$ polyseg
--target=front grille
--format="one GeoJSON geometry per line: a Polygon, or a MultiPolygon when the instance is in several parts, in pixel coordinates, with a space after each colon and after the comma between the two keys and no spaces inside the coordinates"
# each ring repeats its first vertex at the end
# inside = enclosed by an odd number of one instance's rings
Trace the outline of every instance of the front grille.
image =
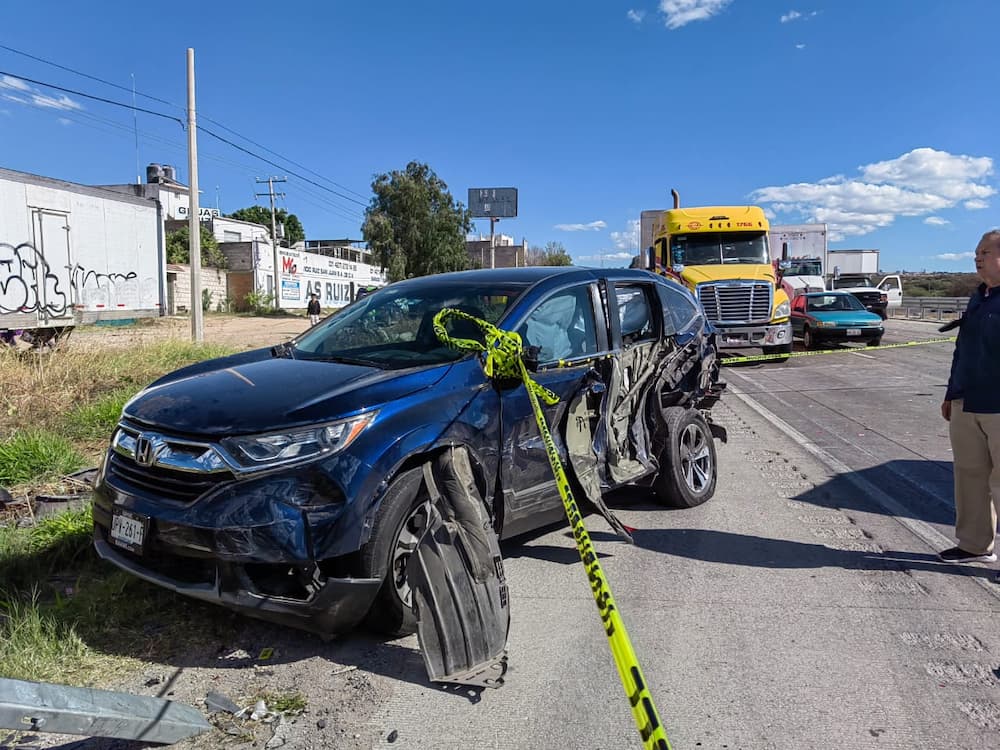
{"type": "Polygon", "coordinates": [[[712,323],[733,324],[745,324],[766,322],[770,320],[772,301],[772,290],[770,284],[760,283],[734,284],[729,283],[711,283],[698,286],[698,296],[707,317],[712,323]]]}
{"type": "Polygon", "coordinates": [[[142,466],[130,458],[111,451],[107,469],[107,478],[110,484],[129,493],[156,498],[163,498],[185,503],[191,502],[222,482],[230,481],[234,478],[232,472],[198,473],[181,471],[157,466],[142,466]]]}
{"type": "Polygon", "coordinates": [[[881,299],[881,293],[877,292],[851,292],[864,306],[878,304],[881,299]]]}

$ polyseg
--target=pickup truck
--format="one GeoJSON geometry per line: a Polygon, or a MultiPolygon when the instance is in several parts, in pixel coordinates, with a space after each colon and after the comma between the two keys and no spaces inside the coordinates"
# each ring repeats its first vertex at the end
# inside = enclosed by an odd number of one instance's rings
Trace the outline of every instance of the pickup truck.
{"type": "Polygon", "coordinates": [[[887,318],[887,308],[900,306],[902,299],[902,284],[900,275],[888,275],[882,278],[877,284],[873,284],[871,276],[860,274],[843,274],[838,277],[830,280],[829,289],[850,292],[864,305],[866,309],[879,315],[883,320],[887,318]]]}

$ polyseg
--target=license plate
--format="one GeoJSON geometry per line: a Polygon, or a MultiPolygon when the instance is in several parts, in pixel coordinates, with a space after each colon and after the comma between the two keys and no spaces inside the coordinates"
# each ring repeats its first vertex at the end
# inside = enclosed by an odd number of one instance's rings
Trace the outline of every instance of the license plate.
{"type": "Polygon", "coordinates": [[[849,336],[860,336],[862,332],[860,328],[850,328],[845,332],[849,336]]]}
{"type": "Polygon", "coordinates": [[[120,509],[114,509],[109,537],[111,542],[123,548],[136,553],[141,553],[148,526],[148,518],[120,509]]]}
{"type": "Polygon", "coordinates": [[[729,344],[739,344],[746,343],[746,339],[741,337],[728,336],[724,338],[724,343],[729,344]]]}

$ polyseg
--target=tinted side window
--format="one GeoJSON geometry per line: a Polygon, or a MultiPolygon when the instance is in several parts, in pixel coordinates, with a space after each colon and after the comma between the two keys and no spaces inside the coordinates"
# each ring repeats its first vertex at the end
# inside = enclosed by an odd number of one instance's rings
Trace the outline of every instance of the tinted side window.
{"type": "Polygon", "coordinates": [[[593,307],[588,286],[579,286],[571,289],[559,291],[538,304],[518,330],[526,346],[540,346],[539,362],[544,363],[585,357],[596,353],[598,348],[595,328],[593,307]]]}
{"type": "Polygon", "coordinates": [[[674,332],[684,332],[699,316],[699,310],[695,302],[680,289],[673,289],[668,285],[657,285],[657,289],[665,311],[665,318],[669,315],[673,325],[674,332]]]}

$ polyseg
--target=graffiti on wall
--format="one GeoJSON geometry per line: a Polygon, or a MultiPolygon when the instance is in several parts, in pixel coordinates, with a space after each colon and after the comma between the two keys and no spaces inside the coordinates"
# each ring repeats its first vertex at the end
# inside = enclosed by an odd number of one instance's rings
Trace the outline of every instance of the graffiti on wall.
{"type": "Polygon", "coordinates": [[[69,306],[90,310],[138,309],[155,307],[158,294],[156,278],[139,279],[136,271],[104,273],[76,264],[60,273],[53,270],[43,254],[30,243],[16,245],[0,242],[0,313],[39,313],[51,317],[61,317],[69,314],[69,306]]]}
{"type": "Polygon", "coordinates": [[[43,254],[35,249],[29,242],[16,245],[0,242],[0,313],[27,313],[36,312],[55,317],[65,316],[69,302],[66,292],[61,287],[61,279],[53,272],[43,254]]]}

